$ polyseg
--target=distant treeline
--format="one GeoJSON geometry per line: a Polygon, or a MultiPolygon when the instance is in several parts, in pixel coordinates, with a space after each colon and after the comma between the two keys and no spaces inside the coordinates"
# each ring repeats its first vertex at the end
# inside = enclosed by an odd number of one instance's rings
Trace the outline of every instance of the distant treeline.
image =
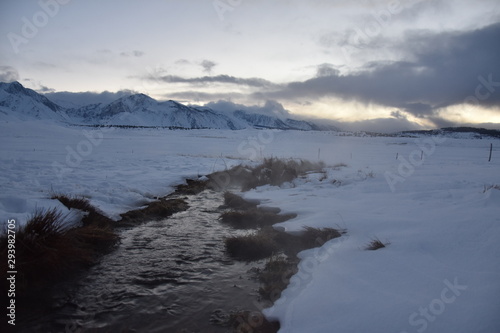
{"type": "Polygon", "coordinates": [[[422,130],[404,131],[400,133],[405,134],[413,134],[436,135],[440,135],[448,133],[474,133],[479,135],[477,136],[488,136],[498,138],[500,138],[500,130],[488,129],[483,128],[465,127],[448,127],[440,129],[432,130],[422,130]]]}
{"type": "Polygon", "coordinates": [[[205,127],[189,128],[173,126],[150,126],[128,125],[112,125],[94,124],[91,124],[87,125],[73,125],[76,126],[82,127],[103,128],[124,128],[129,129],[133,128],[146,129],[163,129],[178,130],[182,130],[203,129],[213,129],[211,128],[205,127]]]}

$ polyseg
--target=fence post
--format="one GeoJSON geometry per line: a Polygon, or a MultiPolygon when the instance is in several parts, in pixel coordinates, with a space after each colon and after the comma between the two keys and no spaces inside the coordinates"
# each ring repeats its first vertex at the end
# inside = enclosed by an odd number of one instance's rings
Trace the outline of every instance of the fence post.
{"type": "Polygon", "coordinates": [[[492,161],[491,160],[492,154],[492,148],[493,144],[491,142],[490,145],[490,150],[488,162],[492,161]]]}

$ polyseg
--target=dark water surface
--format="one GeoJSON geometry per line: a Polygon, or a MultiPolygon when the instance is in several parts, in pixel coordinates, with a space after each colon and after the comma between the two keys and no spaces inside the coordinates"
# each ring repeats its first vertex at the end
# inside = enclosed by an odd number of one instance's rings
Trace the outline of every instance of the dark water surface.
{"type": "Polygon", "coordinates": [[[217,221],[220,213],[218,208],[222,203],[222,194],[207,190],[197,195],[186,197],[190,208],[167,219],[149,222],[132,228],[120,230],[121,243],[116,250],[102,258],[76,285],[61,289],[57,298],[57,306],[46,313],[35,313],[18,329],[23,332],[228,332],[228,328],[210,324],[211,316],[237,309],[258,310],[257,299],[258,283],[250,279],[247,271],[263,263],[248,264],[232,260],[225,252],[223,238],[229,236],[246,233],[246,231],[236,230],[217,221]]]}

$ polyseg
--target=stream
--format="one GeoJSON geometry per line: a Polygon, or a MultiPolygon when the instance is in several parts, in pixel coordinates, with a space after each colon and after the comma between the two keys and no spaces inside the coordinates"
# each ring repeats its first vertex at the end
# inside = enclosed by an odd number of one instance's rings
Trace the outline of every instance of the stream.
{"type": "Polygon", "coordinates": [[[147,222],[131,228],[117,229],[122,241],[114,251],[106,255],[77,281],[60,288],[52,309],[34,312],[17,327],[19,332],[190,332],[230,332],[230,328],[212,324],[210,319],[217,318],[217,314],[226,313],[232,310],[245,310],[258,311],[258,283],[249,277],[248,271],[252,268],[262,266],[262,262],[245,263],[233,260],[225,252],[224,237],[244,234],[249,231],[237,230],[218,221],[220,213],[219,206],[223,204],[222,193],[206,190],[197,195],[183,196],[189,204],[189,209],[162,220],[147,222]]]}

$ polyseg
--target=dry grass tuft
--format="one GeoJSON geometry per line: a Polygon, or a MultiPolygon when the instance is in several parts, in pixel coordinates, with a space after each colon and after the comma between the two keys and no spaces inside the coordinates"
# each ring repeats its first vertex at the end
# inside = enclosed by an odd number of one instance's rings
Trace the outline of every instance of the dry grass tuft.
{"type": "Polygon", "coordinates": [[[242,190],[245,191],[264,185],[280,186],[284,183],[292,181],[299,176],[311,171],[322,171],[325,166],[323,162],[315,163],[304,160],[293,160],[295,159],[284,160],[276,158],[266,158],[261,165],[259,165],[252,169],[250,178],[249,176],[242,184],[242,190]]]}
{"type": "Polygon", "coordinates": [[[499,190],[500,190],[500,185],[493,184],[491,185],[484,185],[484,188],[483,193],[485,193],[490,190],[492,189],[499,190]]]}
{"type": "Polygon", "coordinates": [[[309,248],[319,247],[328,241],[332,239],[340,237],[345,234],[346,234],[346,230],[342,229],[327,228],[323,228],[303,227],[304,231],[300,238],[304,247],[309,248]]]}
{"type": "Polygon", "coordinates": [[[234,186],[241,186],[242,191],[247,191],[256,187],[269,184],[275,186],[279,186],[286,182],[290,182],[299,176],[312,171],[321,172],[325,166],[321,161],[317,163],[304,160],[288,159],[266,158],[261,164],[254,167],[245,167],[240,165],[224,171],[213,173],[207,176],[210,180],[210,186],[215,189],[222,190],[234,186]]]}
{"type": "Polygon", "coordinates": [[[228,191],[224,192],[224,206],[221,208],[228,208],[236,210],[244,210],[255,209],[259,203],[258,201],[249,201],[244,199],[240,196],[228,191]]]}
{"type": "Polygon", "coordinates": [[[261,287],[259,289],[259,293],[263,299],[275,302],[281,296],[281,292],[288,286],[291,277],[298,272],[297,264],[297,260],[292,260],[282,257],[275,256],[277,257],[271,257],[262,270],[258,274],[258,279],[261,283],[261,287]]]}
{"type": "MultiPolygon", "coordinates": [[[[31,293],[35,290],[39,291],[51,286],[54,282],[73,275],[80,270],[93,264],[102,253],[110,250],[120,240],[110,227],[103,227],[89,224],[75,228],[68,227],[67,216],[55,209],[36,211],[23,227],[16,231],[16,267],[19,285],[18,291],[20,295],[31,293]]],[[[5,235],[0,238],[0,253],[6,256],[8,245],[7,236],[5,235]]],[[[8,271],[4,268],[3,272],[8,271]]]]}
{"type": "Polygon", "coordinates": [[[271,256],[274,253],[279,251],[279,247],[275,240],[274,241],[273,233],[266,228],[260,230],[256,233],[250,235],[230,237],[225,239],[226,250],[231,256],[241,260],[257,260],[271,256]]]}
{"type": "Polygon", "coordinates": [[[208,188],[208,181],[195,180],[191,179],[186,179],[186,184],[177,185],[176,188],[176,194],[183,195],[194,195],[198,194],[208,188]]]}
{"type": "Polygon", "coordinates": [[[88,213],[82,220],[83,226],[96,226],[100,228],[108,228],[113,227],[114,221],[104,215],[104,213],[92,205],[89,200],[83,197],[73,196],[69,196],[62,194],[55,194],[50,198],[59,200],[63,205],[69,209],[77,209],[88,213]]]}
{"type": "Polygon", "coordinates": [[[243,236],[238,236],[227,238],[225,242],[226,249],[230,255],[243,260],[256,260],[268,257],[274,253],[283,252],[292,258],[300,252],[304,250],[321,246],[326,242],[332,239],[337,238],[346,233],[345,230],[341,230],[332,228],[322,228],[322,229],[307,227],[301,235],[294,235],[284,232],[278,231],[273,228],[268,226],[260,229],[254,234],[243,236]]]}
{"type": "Polygon", "coordinates": [[[365,250],[373,250],[371,251],[377,250],[381,248],[384,248],[391,243],[388,242],[386,243],[385,244],[377,238],[375,238],[371,241],[365,246],[365,250]]]}
{"type": "Polygon", "coordinates": [[[163,198],[150,203],[145,208],[133,210],[127,212],[121,215],[122,219],[119,223],[120,226],[132,226],[138,223],[152,220],[165,218],[175,213],[186,210],[189,207],[186,201],[182,199],[170,199],[163,198]]]}
{"type": "Polygon", "coordinates": [[[222,213],[220,217],[221,222],[229,224],[235,228],[240,229],[249,229],[263,227],[273,225],[273,224],[283,222],[296,217],[296,214],[278,214],[274,212],[263,209],[256,208],[253,208],[242,211],[233,210],[222,213]]]}
{"type": "Polygon", "coordinates": [[[280,328],[280,323],[277,321],[270,322],[264,317],[262,313],[254,311],[240,310],[241,311],[232,312],[229,317],[229,326],[232,328],[233,332],[242,333],[276,333],[280,328]]]}
{"type": "Polygon", "coordinates": [[[335,164],[332,168],[335,170],[340,170],[342,168],[348,167],[348,165],[344,163],[339,163],[335,164]]]}
{"type": "Polygon", "coordinates": [[[327,228],[322,228],[304,227],[304,231],[298,235],[293,235],[288,233],[275,231],[274,238],[284,252],[289,256],[294,256],[301,251],[317,247],[320,247],[329,240],[340,237],[347,232],[341,229],[327,228]]]}
{"type": "Polygon", "coordinates": [[[97,226],[91,226],[86,226],[79,228],[70,229],[68,233],[70,237],[74,238],[76,244],[83,248],[90,249],[94,256],[97,253],[105,253],[110,250],[113,246],[119,242],[119,238],[114,231],[110,228],[101,228],[97,226]]]}

